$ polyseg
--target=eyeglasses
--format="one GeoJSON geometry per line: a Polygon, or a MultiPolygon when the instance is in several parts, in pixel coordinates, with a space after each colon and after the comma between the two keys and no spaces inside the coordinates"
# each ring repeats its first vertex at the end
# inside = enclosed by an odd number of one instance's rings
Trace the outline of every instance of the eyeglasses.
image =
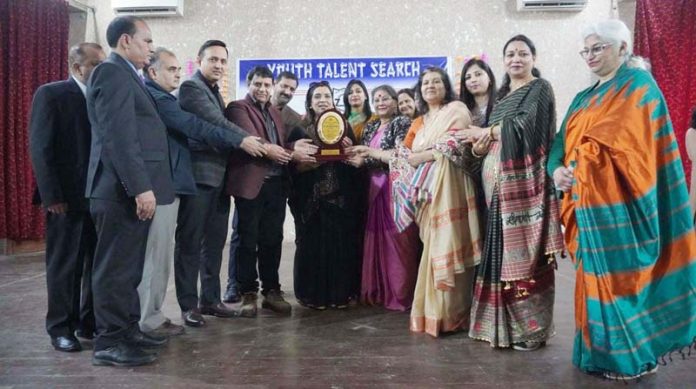
{"type": "Polygon", "coordinates": [[[584,49],[579,52],[580,56],[584,59],[586,59],[590,56],[590,52],[593,56],[596,56],[600,54],[608,47],[612,46],[612,44],[610,43],[604,43],[602,44],[593,46],[593,47],[584,49]]]}

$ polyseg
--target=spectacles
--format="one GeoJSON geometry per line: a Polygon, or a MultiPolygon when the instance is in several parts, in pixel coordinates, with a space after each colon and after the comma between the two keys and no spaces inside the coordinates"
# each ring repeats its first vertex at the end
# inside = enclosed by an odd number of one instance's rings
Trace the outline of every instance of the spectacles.
{"type": "Polygon", "coordinates": [[[600,54],[608,47],[612,46],[612,43],[604,43],[602,44],[593,46],[593,47],[584,49],[579,52],[580,56],[584,59],[586,59],[590,56],[590,52],[593,56],[596,56],[600,54]]]}

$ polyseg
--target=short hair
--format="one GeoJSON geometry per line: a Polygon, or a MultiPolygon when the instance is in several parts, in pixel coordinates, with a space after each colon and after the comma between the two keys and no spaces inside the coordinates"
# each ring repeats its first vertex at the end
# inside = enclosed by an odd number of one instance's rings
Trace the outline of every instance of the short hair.
{"type": "Polygon", "coordinates": [[[429,111],[429,107],[427,103],[423,98],[421,89],[424,76],[428,73],[433,72],[439,74],[443,82],[445,89],[445,95],[441,105],[445,105],[455,100],[455,96],[451,81],[447,73],[442,68],[435,66],[428,66],[419,76],[418,82],[415,88],[416,101],[418,112],[424,115],[429,111]]]}
{"type": "Polygon", "coordinates": [[[142,71],[145,76],[149,79],[151,79],[148,71],[151,67],[159,71],[161,67],[161,58],[163,54],[172,56],[173,58],[177,56],[171,51],[163,47],[159,47],[155,49],[155,50],[150,59],[150,63],[144,66],[142,71]]]}
{"type": "Polygon", "coordinates": [[[141,22],[146,24],[145,20],[139,17],[131,15],[125,15],[123,16],[119,16],[113,19],[109,24],[106,32],[107,42],[111,48],[116,48],[121,35],[126,34],[132,37],[137,31],[136,22],[141,22]]]}
{"type": "Polygon", "coordinates": [[[366,123],[370,118],[372,114],[371,108],[369,102],[369,94],[367,89],[365,85],[361,80],[357,79],[351,79],[347,85],[344,91],[343,100],[346,118],[350,118],[352,111],[352,107],[350,106],[349,99],[350,91],[353,85],[358,85],[362,89],[365,96],[365,100],[363,103],[363,113],[365,116],[366,123]]]}
{"type": "Polygon", "coordinates": [[[248,72],[246,77],[247,83],[248,84],[250,83],[252,79],[256,76],[258,76],[262,78],[269,78],[273,79],[273,74],[271,70],[267,67],[265,66],[255,66],[248,72]]]}
{"type": "Polygon", "coordinates": [[[584,26],[581,34],[583,40],[592,35],[597,35],[601,40],[612,44],[617,53],[622,43],[626,44],[625,52],[623,56],[623,60],[628,66],[648,70],[650,66],[645,59],[634,55],[633,50],[633,43],[632,34],[624,22],[616,19],[610,19],[584,26]]]}
{"type": "Polygon", "coordinates": [[[282,78],[290,79],[296,81],[299,85],[299,81],[297,75],[291,72],[287,71],[282,71],[282,72],[278,74],[275,78],[275,83],[278,83],[282,78]]]}
{"type": "Polygon", "coordinates": [[[78,44],[71,47],[68,54],[68,62],[69,68],[72,68],[73,64],[83,64],[85,59],[86,54],[86,49],[90,48],[99,51],[103,51],[102,46],[96,43],[90,42],[85,42],[78,44]]]}
{"type": "Polygon", "coordinates": [[[198,54],[197,54],[199,58],[202,58],[205,50],[210,47],[214,47],[217,46],[221,47],[225,49],[228,56],[229,56],[229,52],[226,45],[223,41],[219,40],[207,40],[199,49],[198,54]]]}

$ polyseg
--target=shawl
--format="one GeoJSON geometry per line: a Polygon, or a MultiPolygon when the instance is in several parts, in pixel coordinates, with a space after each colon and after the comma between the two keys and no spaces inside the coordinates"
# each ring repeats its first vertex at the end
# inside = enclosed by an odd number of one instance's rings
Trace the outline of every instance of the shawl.
{"type": "MultiPolygon", "coordinates": [[[[390,180],[392,180],[392,193],[395,204],[395,221],[400,230],[416,219],[420,228],[424,246],[423,259],[427,258],[433,268],[434,283],[437,289],[448,290],[454,287],[454,276],[479,263],[480,259],[480,235],[475,190],[472,180],[440,153],[435,152],[435,161],[424,163],[414,170],[405,160],[411,151],[402,146],[397,151],[397,155],[390,163],[390,180]]],[[[409,131],[417,132],[411,150],[417,152],[430,149],[440,140],[457,130],[454,126],[455,122],[463,117],[470,120],[469,111],[463,103],[456,101],[446,105],[425,124],[422,118],[416,119],[409,131]]]]}
{"type": "Polygon", "coordinates": [[[502,222],[502,236],[489,238],[502,240],[503,250],[503,262],[501,272],[501,281],[512,281],[531,278],[536,268],[537,261],[547,255],[562,251],[563,243],[560,227],[558,205],[551,179],[545,174],[547,158],[556,129],[555,122],[555,102],[552,88],[546,80],[536,79],[508,95],[497,103],[491,114],[489,122],[493,125],[498,124],[501,128],[501,144],[498,189],[502,222]]]}

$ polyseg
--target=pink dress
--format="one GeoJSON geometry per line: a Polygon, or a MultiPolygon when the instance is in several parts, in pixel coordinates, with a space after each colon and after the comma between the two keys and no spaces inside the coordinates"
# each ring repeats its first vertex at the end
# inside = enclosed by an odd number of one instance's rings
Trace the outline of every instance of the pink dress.
{"type": "MultiPolygon", "coordinates": [[[[370,173],[368,208],[364,245],[362,275],[361,300],[365,303],[375,305],[383,305],[387,309],[404,311],[409,309],[412,303],[418,269],[418,265],[420,254],[420,244],[417,225],[413,224],[403,232],[399,233],[393,219],[392,211],[391,186],[387,172],[381,169],[373,169],[370,173]]],[[[370,147],[379,149],[386,126],[382,126],[377,131],[370,143],[370,147]]]]}

